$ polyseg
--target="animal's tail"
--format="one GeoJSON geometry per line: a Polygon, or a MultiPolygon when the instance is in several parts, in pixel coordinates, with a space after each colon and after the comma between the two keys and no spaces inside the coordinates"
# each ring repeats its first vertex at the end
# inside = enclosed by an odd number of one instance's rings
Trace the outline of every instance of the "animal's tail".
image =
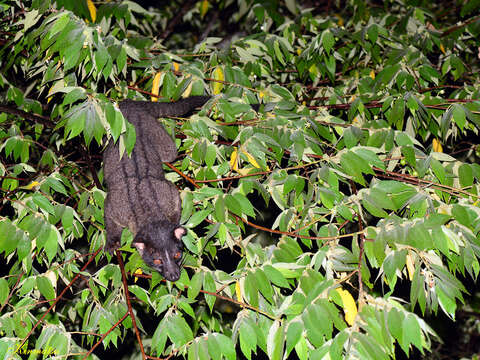
{"type": "Polygon", "coordinates": [[[144,102],[145,110],[152,115],[156,117],[173,116],[182,116],[190,112],[196,108],[204,105],[211,97],[209,96],[190,96],[192,97],[185,98],[175,102],[166,103],[164,102],[144,102]]]}

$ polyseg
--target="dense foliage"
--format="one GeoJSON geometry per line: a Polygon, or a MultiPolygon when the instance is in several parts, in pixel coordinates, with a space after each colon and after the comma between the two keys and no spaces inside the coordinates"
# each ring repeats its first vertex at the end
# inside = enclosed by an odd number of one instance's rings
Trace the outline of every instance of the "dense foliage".
{"type": "MultiPolygon", "coordinates": [[[[458,0],[447,4],[425,1],[368,2],[357,0],[330,2],[322,7],[295,1],[208,1],[161,2],[161,8],[147,10],[132,1],[35,0],[31,1],[0,1],[0,175],[2,199],[0,205],[0,255],[3,272],[0,279],[0,358],[20,359],[23,353],[81,358],[101,358],[103,349],[133,358],[186,356],[190,359],[282,358],[319,359],[387,359],[432,351],[432,342],[441,341],[429,322],[442,315],[454,320],[460,306],[477,315],[480,310],[473,300],[480,265],[480,176],[478,131],[480,127],[480,21],[478,0],[458,0]],[[135,144],[135,132],[115,105],[124,98],[172,101],[201,93],[215,96],[192,117],[160,120],[176,138],[179,159],[163,167],[182,193],[182,224],[189,230],[183,240],[188,251],[180,280],[172,284],[144,265],[138,253],[129,246],[131,234],[124,232],[121,256],[113,257],[101,250],[105,242],[103,211],[105,192],[100,152],[108,141],[118,141],[127,154],[135,144]],[[247,105],[261,103],[258,113],[247,105]]],[[[469,322],[478,333],[478,317],[469,322]]]]}

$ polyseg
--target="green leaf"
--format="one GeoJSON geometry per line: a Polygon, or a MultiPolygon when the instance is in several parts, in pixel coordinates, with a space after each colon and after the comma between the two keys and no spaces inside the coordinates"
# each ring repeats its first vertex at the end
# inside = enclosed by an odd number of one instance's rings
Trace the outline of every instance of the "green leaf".
{"type": "Polygon", "coordinates": [[[219,344],[222,355],[228,360],[233,360],[237,359],[234,345],[230,338],[222,334],[214,334],[216,342],[219,344]]]}
{"type": "Polygon", "coordinates": [[[258,307],[259,298],[258,293],[258,289],[255,276],[250,272],[249,271],[247,275],[245,278],[244,285],[243,289],[248,303],[255,307],[258,307]]]}
{"type": "Polygon", "coordinates": [[[127,54],[125,49],[122,45],[122,48],[121,48],[117,58],[116,59],[118,70],[119,73],[125,70],[125,66],[127,61],[127,54]]]}
{"type": "Polygon", "coordinates": [[[282,52],[280,48],[280,46],[278,40],[275,40],[273,46],[274,44],[274,50],[276,57],[280,63],[284,66],[286,65],[284,57],[282,52]]]}
{"type": "Polygon", "coordinates": [[[329,318],[327,313],[320,305],[314,304],[309,304],[305,310],[302,314],[302,319],[304,324],[308,339],[316,348],[324,344],[325,340],[329,340],[329,336],[325,336],[333,331],[333,325],[329,318]]]}
{"type": "Polygon", "coordinates": [[[288,324],[286,338],[286,350],[287,356],[291,351],[299,341],[301,337],[303,330],[304,326],[302,322],[299,320],[295,321],[293,321],[288,324]]]}
{"type": "Polygon", "coordinates": [[[451,106],[453,106],[452,113],[453,121],[457,124],[459,128],[463,131],[463,130],[467,121],[465,114],[465,112],[462,105],[458,104],[455,104],[451,106]]]}
{"type": "Polygon", "coordinates": [[[235,199],[239,204],[242,210],[242,214],[246,214],[251,217],[255,218],[255,215],[252,204],[250,202],[247,197],[246,197],[240,193],[235,193],[233,196],[235,199]]]}
{"type": "Polygon", "coordinates": [[[371,24],[368,29],[367,32],[369,41],[373,44],[375,44],[377,40],[378,36],[378,26],[375,24],[371,24]]]}
{"type": "Polygon", "coordinates": [[[441,76],[440,74],[437,70],[430,66],[426,64],[425,64],[421,66],[420,65],[419,71],[420,75],[425,79],[434,83],[434,84],[438,84],[438,78],[439,80],[441,76]]]}
{"type": "Polygon", "coordinates": [[[374,199],[367,195],[364,195],[362,199],[362,204],[367,211],[374,216],[378,217],[383,218],[387,217],[388,215],[384,210],[375,203],[374,199]]]}
{"type": "Polygon", "coordinates": [[[130,155],[132,151],[136,141],[136,133],[135,128],[131,123],[127,122],[126,123],[126,132],[123,137],[125,142],[125,148],[127,152],[128,155],[130,155]]]}
{"type": "MultiPolygon", "coordinates": [[[[385,166],[383,161],[381,161],[377,154],[371,150],[365,148],[359,147],[351,150],[355,153],[355,154],[359,156],[369,164],[373,166],[377,167],[381,169],[385,169],[385,166]]],[[[368,173],[373,173],[369,166],[365,172],[368,173]]]]}
{"type": "Polygon", "coordinates": [[[49,186],[51,188],[55,190],[55,191],[67,196],[68,194],[63,183],[52,176],[50,176],[45,180],[45,184],[49,186]]]}
{"type": "Polygon", "coordinates": [[[65,127],[65,134],[69,136],[67,136],[67,141],[78,135],[82,132],[85,126],[86,114],[81,106],[77,106],[77,107],[72,108],[72,110],[65,116],[69,118],[65,127]]]}
{"type": "Polygon", "coordinates": [[[157,353],[157,355],[161,355],[165,347],[166,342],[167,338],[167,325],[168,321],[164,318],[164,319],[160,321],[153,335],[152,340],[152,348],[154,348],[157,353]]]}
{"type": "Polygon", "coordinates": [[[270,265],[266,264],[268,265],[264,265],[263,270],[272,283],[280,287],[286,288],[290,288],[289,284],[280,271],[279,271],[270,265]]]}
{"type": "MultiPolygon", "coordinates": [[[[212,293],[216,293],[216,288],[214,278],[211,272],[207,272],[204,274],[203,283],[203,289],[212,293]]],[[[211,312],[214,304],[216,300],[216,297],[212,295],[206,294],[205,295],[205,299],[209,308],[211,312]]]]}
{"type": "Polygon", "coordinates": [[[34,194],[32,198],[34,203],[42,209],[53,215],[55,214],[54,208],[53,206],[47,198],[41,194],[37,193],[35,194],[34,194]]]}
{"type": "Polygon", "coordinates": [[[203,272],[198,272],[196,273],[195,273],[190,282],[190,284],[187,291],[187,295],[190,300],[191,300],[195,299],[198,295],[202,285],[203,281],[203,272]]]}
{"type": "Polygon", "coordinates": [[[403,326],[402,328],[404,318],[404,314],[395,308],[392,308],[388,313],[387,321],[388,329],[393,337],[395,338],[403,349],[408,355],[408,344],[405,344],[403,340],[403,326]]]}
{"type": "Polygon", "coordinates": [[[217,338],[214,334],[210,334],[207,338],[207,342],[208,352],[209,356],[214,360],[221,360],[222,358],[222,354],[219,343],[218,344],[217,338]]]}
{"type": "Polygon", "coordinates": [[[367,161],[366,161],[359,156],[352,152],[349,151],[342,154],[340,161],[342,167],[347,174],[352,176],[354,180],[358,182],[363,185],[365,184],[365,181],[361,174],[363,173],[370,174],[374,174],[370,167],[367,161]]]}
{"type": "Polygon", "coordinates": [[[247,359],[251,359],[251,352],[256,352],[257,343],[257,339],[255,331],[248,321],[242,321],[239,331],[240,347],[243,353],[247,358],[247,359]]]}
{"type": "Polygon", "coordinates": [[[344,345],[347,341],[349,337],[349,334],[344,330],[339,333],[335,336],[329,349],[330,356],[332,360],[340,360],[344,358],[342,357],[344,345]]]}
{"type": "Polygon", "coordinates": [[[269,359],[276,360],[282,360],[284,340],[283,326],[277,320],[272,323],[268,333],[267,344],[267,352],[269,359]]]}
{"type": "Polygon", "coordinates": [[[453,320],[455,320],[456,302],[455,298],[450,297],[446,294],[444,292],[440,286],[435,288],[436,294],[437,294],[439,303],[443,311],[453,320]]]}
{"type": "Polygon", "coordinates": [[[458,175],[460,184],[463,188],[472,186],[473,184],[474,179],[472,167],[468,164],[463,163],[458,169],[458,175]]]}
{"type": "Polygon", "coordinates": [[[281,85],[273,84],[271,88],[273,92],[277,95],[281,97],[285,100],[294,102],[295,100],[294,96],[292,94],[289,90],[284,87],[279,86],[281,85]]]}
{"type": "Polygon", "coordinates": [[[189,228],[193,228],[200,224],[211,212],[210,208],[209,210],[203,210],[195,212],[185,225],[185,227],[189,228]]]}
{"type": "Polygon", "coordinates": [[[50,231],[48,231],[48,235],[45,240],[45,243],[43,247],[47,256],[49,263],[51,263],[53,259],[57,254],[58,246],[59,243],[61,243],[61,236],[58,230],[55,226],[51,225],[50,226],[50,231]]]}
{"type": "Polygon", "coordinates": [[[52,303],[56,296],[55,295],[55,291],[52,284],[48,278],[44,276],[37,276],[36,279],[36,283],[39,290],[46,300],[50,300],[50,303],[52,303]]]}
{"type": "Polygon", "coordinates": [[[122,113],[116,109],[114,107],[110,102],[105,105],[105,114],[107,121],[110,126],[110,131],[112,135],[114,143],[116,142],[120,135],[124,126],[124,119],[122,113]]]}
{"type": "Polygon", "coordinates": [[[223,196],[219,196],[216,201],[215,204],[215,216],[218,222],[225,222],[226,216],[226,211],[224,198],[223,196]]]}
{"type": "Polygon", "coordinates": [[[4,305],[9,293],[9,288],[8,283],[4,278],[0,278],[0,306],[4,305]]]}
{"type": "Polygon", "coordinates": [[[85,118],[84,137],[88,147],[93,137],[95,137],[98,143],[100,143],[104,133],[104,128],[102,124],[93,102],[89,102],[89,104],[84,110],[86,115],[85,118]]]}
{"type": "Polygon", "coordinates": [[[335,43],[335,40],[333,34],[327,29],[328,30],[323,31],[321,37],[322,44],[326,52],[329,53],[335,43]]]}
{"type": "Polygon", "coordinates": [[[147,291],[144,289],[136,285],[129,285],[128,287],[129,291],[133,293],[136,297],[145,303],[148,304],[150,303],[149,295],[147,291]]]}
{"type": "Polygon", "coordinates": [[[193,339],[193,335],[192,331],[183,317],[182,318],[179,314],[175,314],[168,318],[167,323],[167,332],[168,336],[176,348],[184,345],[193,339]]]}
{"type": "Polygon", "coordinates": [[[273,296],[274,294],[272,286],[268,278],[262,270],[262,269],[259,268],[254,272],[257,286],[261,293],[269,302],[273,302],[273,296]]]}
{"type": "Polygon", "coordinates": [[[71,207],[67,206],[66,206],[63,211],[61,220],[62,222],[63,228],[67,231],[69,231],[71,228],[73,224],[73,210],[71,207]]]}
{"type": "Polygon", "coordinates": [[[237,199],[237,198],[229,194],[228,193],[225,197],[225,204],[230,211],[239,216],[242,217],[243,213],[241,204],[240,203],[237,199]]]}
{"type": "Polygon", "coordinates": [[[72,90],[67,93],[63,101],[63,106],[69,105],[81,99],[85,99],[87,95],[85,89],[84,89],[80,87],[74,87],[72,90]]]}
{"type": "Polygon", "coordinates": [[[208,167],[212,167],[215,162],[216,158],[216,147],[213,145],[208,145],[206,149],[205,158],[205,163],[208,167]]]}
{"type": "MultiPolygon", "coordinates": [[[[422,337],[420,325],[418,320],[416,316],[412,314],[408,314],[404,319],[402,323],[403,332],[402,333],[402,337],[406,345],[411,344],[415,345],[418,349],[422,350],[422,337]]],[[[408,354],[408,350],[406,353],[408,354]]]]}
{"type": "Polygon", "coordinates": [[[385,259],[382,266],[388,281],[390,287],[393,289],[395,285],[397,276],[396,275],[396,271],[401,269],[405,266],[406,260],[407,250],[401,250],[397,251],[392,251],[385,259]]]}
{"type": "Polygon", "coordinates": [[[396,64],[398,65],[389,65],[384,68],[377,76],[376,78],[377,84],[379,84],[388,85],[393,78],[395,74],[399,71],[400,67],[400,65],[396,64]]]}
{"type": "Polygon", "coordinates": [[[7,255],[14,251],[17,247],[20,236],[18,236],[16,227],[7,219],[3,219],[0,223],[0,252],[4,252],[6,256],[7,255]]]}
{"type": "Polygon", "coordinates": [[[335,77],[336,65],[336,60],[334,56],[333,55],[331,56],[325,56],[324,59],[326,68],[331,81],[333,81],[335,77]]]}

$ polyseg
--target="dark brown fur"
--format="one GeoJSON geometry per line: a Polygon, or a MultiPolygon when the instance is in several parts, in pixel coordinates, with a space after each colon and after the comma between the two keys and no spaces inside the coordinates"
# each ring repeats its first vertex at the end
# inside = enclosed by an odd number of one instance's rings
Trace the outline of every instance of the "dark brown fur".
{"type": "Polygon", "coordinates": [[[104,168],[104,177],[108,187],[108,192],[105,203],[105,223],[107,234],[106,248],[111,251],[119,247],[122,229],[128,226],[134,237],[133,245],[137,248],[145,262],[163,275],[167,280],[176,281],[180,276],[180,263],[182,256],[181,238],[186,230],[179,226],[181,211],[181,201],[176,187],[163,176],[162,163],[174,161],[178,153],[174,142],[156,118],[166,116],[181,116],[204,104],[210,98],[207,96],[195,96],[172,103],[163,103],[125,100],[119,104],[120,109],[127,120],[135,126],[136,134],[136,142],[130,158],[125,153],[120,160],[118,144],[110,143],[103,154],[104,168]]]}

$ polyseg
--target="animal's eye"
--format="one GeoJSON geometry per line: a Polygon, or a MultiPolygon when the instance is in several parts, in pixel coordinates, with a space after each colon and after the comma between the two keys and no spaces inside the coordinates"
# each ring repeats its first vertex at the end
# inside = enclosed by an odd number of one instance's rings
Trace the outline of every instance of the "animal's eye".
{"type": "Polygon", "coordinates": [[[161,265],[162,264],[162,260],[160,259],[154,259],[153,262],[155,265],[161,265]]]}
{"type": "Polygon", "coordinates": [[[181,258],[182,257],[182,253],[179,251],[177,251],[174,255],[174,259],[177,260],[181,258]]]}

